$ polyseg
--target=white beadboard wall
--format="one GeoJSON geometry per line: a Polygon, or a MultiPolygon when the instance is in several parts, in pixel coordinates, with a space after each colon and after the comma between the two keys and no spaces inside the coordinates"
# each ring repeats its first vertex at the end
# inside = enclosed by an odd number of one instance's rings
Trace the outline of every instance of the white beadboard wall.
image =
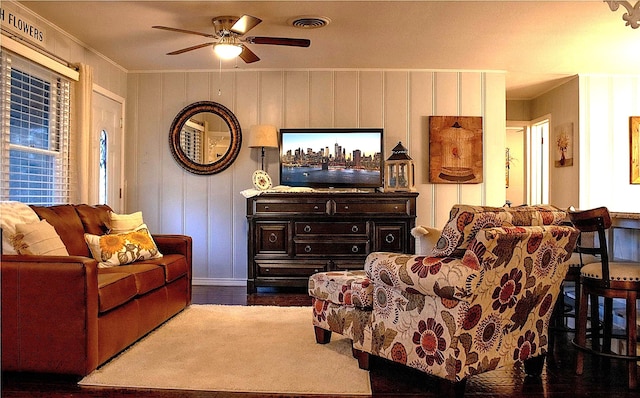
{"type": "MultiPolygon", "coordinates": [[[[640,75],[630,76],[595,75],[580,75],[580,175],[580,208],[591,208],[606,205],[610,211],[640,213],[640,184],[630,185],[630,157],[629,116],[640,116],[640,75]]],[[[616,229],[614,253],[616,258],[635,261],[640,261],[640,231],[616,229]]]]}
{"type": "Polygon", "coordinates": [[[580,208],[591,208],[606,205],[610,211],[623,212],[640,212],[640,185],[630,185],[629,116],[640,116],[640,75],[631,76],[597,75],[579,75],[580,123],[580,204],[580,208]]]}
{"type": "MultiPolygon", "coordinates": [[[[240,191],[251,187],[251,172],[260,167],[259,152],[246,146],[249,127],[254,124],[272,124],[280,128],[307,127],[384,127],[386,155],[401,140],[416,163],[416,183],[418,192],[417,224],[441,227],[446,222],[451,205],[459,202],[501,206],[505,199],[504,177],[505,107],[505,75],[497,72],[420,71],[406,70],[289,70],[265,71],[237,70],[225,72],[130,73],[127,81],[126,160],[126,207],[128,211],[142,210],[147,223],[154,232],[187,234],[193,237],[194,284],[245,285],[247,273],[247,241],[246,202],[240,191]],[[168,144],[169,128],[174,117],[186,104],[204,100],[218,101],[234,112],[243,128],[243,146],[235,163],[225,171],[211,176],[196,176],[185,171],[172,159],[168,144]],[[429,184],[428,179],[428,119],[430,115],[484,116],[484,184],[429,184]]],[[[265,168],[278,184],[278,151],[267,150],[265,168]]]]}

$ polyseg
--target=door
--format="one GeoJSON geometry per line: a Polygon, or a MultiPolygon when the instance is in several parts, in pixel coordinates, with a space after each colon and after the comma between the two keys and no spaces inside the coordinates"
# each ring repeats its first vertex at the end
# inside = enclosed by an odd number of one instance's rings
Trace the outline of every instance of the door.
{"type": "Polygon", "coordinates": [[[505,160],[505,175],[506,197],[507,203],[516,206],[528,203],[526,169],[528,157],[526,151],[527,146],[526,141],[527,135],[530,128],[528,122],[513,123],[507,122],[506,137],[505,160]]]}
{"type": "Polygon", "coordinates": [[[521,122],[507,121],[505,156],[506,164],[505,176],[506,184],[506,200],[512,205],[527,204],[531,205],[549,203],[549,116],[529,122],[521,122]]]}
{"type": "Polygon", "coordinates": [[[94,91],[93,100],[93,143],[92,147],[93,157],[91,174],[92,178],[94,197],[98,203],[107,204],[117,213],[121,212],[123,200],[122,196],[123,180],[122,152],[123,134],[122,124],[123,120],[123,100],[111,98],[101,93],[94,91]]]}
{"type": "Polygon", "coordinates": [[[542,118],[533,121],[530,131],[529,144],[529,160],[528,171],[529,193],[529,205],[541,204],[545,204],[549,202],[549,125],[550,123],[549,118],[542,118]]]}

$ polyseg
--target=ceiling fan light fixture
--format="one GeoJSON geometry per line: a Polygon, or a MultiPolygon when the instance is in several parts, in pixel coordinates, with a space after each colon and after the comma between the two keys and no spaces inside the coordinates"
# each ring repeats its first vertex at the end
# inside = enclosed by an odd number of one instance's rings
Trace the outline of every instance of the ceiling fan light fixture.
{"type": "Polygon", "coordinates": [[[256,36],[244,37],[245,34],[263,21],[259,18],[244,14],[240,18],[231,16],[214,17],[212,21],[215,33],[206,33],[178,28],[156,25],[152,28],[207,37],[209,38],[218,39],[218,41],[203,43],[167,53],[167,55],[176,55],[211,46],[216,56],[221,60],[234,60],[239,57],[247,64],[254,63],[261,59],[244,43],[255,44],[261,44],[277,46],[304,47],[309,47],[311,43],[309,39],[305,39],[282,37],[274,37],[256,36]]]}
{"type": "Polygon", "coordinates": [[[239,56],[242,52],[242,46],[232,37],[225,36],[218,43],[214,45],[214,51],[216,55],[223,59],[228,60],[233,59],[239,56]]]}
{"type": "Polygon", "coordinates": [[[226,44],[219,43],[214,46],[214,50],[215,54],[221,58],[226,60],[233,59],[240,55],[242,52],[242,48],[240,45],[226,44]]]}

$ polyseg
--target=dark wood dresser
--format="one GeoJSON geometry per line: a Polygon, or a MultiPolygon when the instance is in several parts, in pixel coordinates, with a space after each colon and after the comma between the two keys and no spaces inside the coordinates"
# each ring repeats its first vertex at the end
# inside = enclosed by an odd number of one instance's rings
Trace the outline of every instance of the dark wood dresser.
{"type": "Polygon", "coordinates": [[[258,287],[271,286],[290,286],[303,287],[307,285],[308,277],[316,272],[351,269],[362,269],[367,255],[374,251],[386,251],[414,253],[414,241],[410,232],[415,225],[417,192],[390,193],[320,192],[301,193],[266,193],[247,199],[248,239],[248,272],[247,291],[252,294],[258,287]]]}

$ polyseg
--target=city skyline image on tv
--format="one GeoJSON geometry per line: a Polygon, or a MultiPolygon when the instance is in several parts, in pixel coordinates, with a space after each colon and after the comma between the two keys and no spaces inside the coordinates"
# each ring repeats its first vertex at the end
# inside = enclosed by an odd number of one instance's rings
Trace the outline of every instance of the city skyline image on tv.
{"type": "Polygon", "coordinates": [[[281,184],[294,186],[343,187],[380,187],[382,182],[382,129],[316,129],[298,130],[282,129],[280,166],[281,176],[281,184]]]}

